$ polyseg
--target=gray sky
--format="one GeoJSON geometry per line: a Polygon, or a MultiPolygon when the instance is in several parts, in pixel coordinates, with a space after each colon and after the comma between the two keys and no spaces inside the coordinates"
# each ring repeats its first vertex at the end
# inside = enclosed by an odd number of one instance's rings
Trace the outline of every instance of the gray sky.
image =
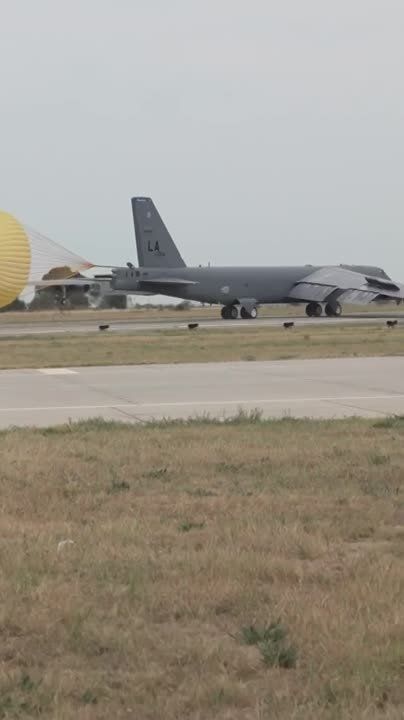
{"type": "Polygon", "coordinates": [[[0,0],[0,207],[96,263],[113,264],[136,259],[130,203],[132,194],[151,194],[187,263],[257,264],[365,262],[383,265],[395,278],[404,280],[404,42],[404,2],[393,0],[203,0],[0,0]]]}

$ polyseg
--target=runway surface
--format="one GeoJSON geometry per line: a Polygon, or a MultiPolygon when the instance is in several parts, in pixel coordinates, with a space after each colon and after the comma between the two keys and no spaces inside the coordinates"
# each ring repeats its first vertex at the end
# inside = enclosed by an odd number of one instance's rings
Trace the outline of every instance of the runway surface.
{"type": "Polygon", "coordinates": [[[212,416],[221,417],[232,415],[240,408],[246,410],[261,409],[266,417],[291,416],[295,417],[338,418],[352,416],[372,417],[404,413],[404,357],[380,358],[307,360],[115,367],[5,371],[0,372],[0,427],[33,425],[44,426],[93,417],[125,421],[138,421],[162,418],[186,418],[207,413],[212,416]]]}
{"type": "MultiPolygon", "coordinates": [[[[100,323],[109,324],[109,332],[143,332],[185,329],[190,319],[177,321],[169,320],[104,320],[84,321],[79,319],[73,320],[67,317],[56,321],[31,321],[14,323],[2,322],[0,316],[0,337],[15,337],[27,335],[60,334],[73,334],[97,332],[100,323]]],[[[322,324],[327,325],[346,323],[384,324],[387,319],[394,318],[404,325],[404,315],[396,313],[358,313],[337,318],[309,318],[305,316],[280,316],[262,317],[252,321],[241,320],[231,321],[225,321],[219,318],[196,319],[202,329],[244,329],[260,327],[272,327],[281,326],[284,321],[293,321],[297,326],[322,324]]]]}

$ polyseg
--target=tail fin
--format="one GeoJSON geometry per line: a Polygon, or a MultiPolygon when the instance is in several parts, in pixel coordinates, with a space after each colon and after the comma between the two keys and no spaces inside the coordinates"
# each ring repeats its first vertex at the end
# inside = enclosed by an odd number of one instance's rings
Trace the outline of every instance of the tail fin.
{"type": "Polygon", "coordinates": [[[132,206],[134,222],[139,267],[162,268],[174,268],[185,267],[185,264],[176,246],[162,220],[151,198],[143,197],[134,197],[132,200],[132,206]]]}

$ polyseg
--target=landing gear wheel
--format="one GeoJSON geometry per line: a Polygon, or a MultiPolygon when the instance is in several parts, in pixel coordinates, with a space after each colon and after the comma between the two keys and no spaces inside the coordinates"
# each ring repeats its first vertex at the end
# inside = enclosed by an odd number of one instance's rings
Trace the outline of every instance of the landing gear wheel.
{"type": "Polygon", "coordinates": [[[228,320],[234,320],[238,319],[239,315],[239,309],[237,305],[228,305],[221,308],[221,315],[223,319],[228,320]]]}
{"type": "Polygon", "coordinates": [[[257,312],[257,308],[254,306],[248,310],[244,307],[242,305],[240,312],[241,318],[244,319],[256,319],[258,313],[257,312]]]}
{"type": "Polygon", "coordinates": [[[320,303],[314,302],[310,302],[306,307],[306,313],[308,317],[320,317],[322,313],[322,307],[320,303]]]}
{"type": "Polygon", "coordinates": [[[342,312],[342,308],[340,304],[341,303],[335,302],[337,303],[329,304],[327,303],[325,307],[325,314],[329,317],[337,317],[341,316],[342,312]]]}

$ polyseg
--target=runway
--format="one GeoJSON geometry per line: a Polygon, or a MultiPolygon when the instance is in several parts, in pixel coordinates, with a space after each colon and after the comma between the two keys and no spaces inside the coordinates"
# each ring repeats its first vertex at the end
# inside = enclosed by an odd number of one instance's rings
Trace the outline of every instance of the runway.
{"type": "Polygon", "coordinates": [[[368,358],[224,363],[82,368],[67,368],[0,372],[0,427],[19,426],[45,426],[95,417],[113,420],[134,422],[165,418],[187,418],[207,414],[219,418],[234,414],[241,408],[248,410],[260,409],[265,417],[285,417],[340,418],[348,416],[376,417],[404,413],[404,357],[368,358]]]}
{"type": "MultiPolygon", "coordinates": [[[[98,332],[100,323],[109,324],[109,332],[135,333],[186,329],[188,322],[193,322],[189,318],[176,320],[102,320],[99,315],[94,321],[88,320],[73,319],[61,316],[61,320],[53,321],[22,321],[14,323],[2,322],[0,317],[0,337],[14,337],[30,335],[59,334],[86,334],[98,332]]],[[[294,322],[297,326],[347,324],[357,323],[366,324],[385,324],[386,320],[392,318],[397,319],[400,324],[404,324],[404,313],[360,313],[345,315],[340,318],[309,318],[305,316],[288,316],[284,315],[261,317],[253,321],[240,320],[232,321],[225,321],[220,318],[195,319],[201,329],[214,329],[218,330],[245,329],[260,327],[274,327],[281,326],[285,321],[294,322]]]]}

